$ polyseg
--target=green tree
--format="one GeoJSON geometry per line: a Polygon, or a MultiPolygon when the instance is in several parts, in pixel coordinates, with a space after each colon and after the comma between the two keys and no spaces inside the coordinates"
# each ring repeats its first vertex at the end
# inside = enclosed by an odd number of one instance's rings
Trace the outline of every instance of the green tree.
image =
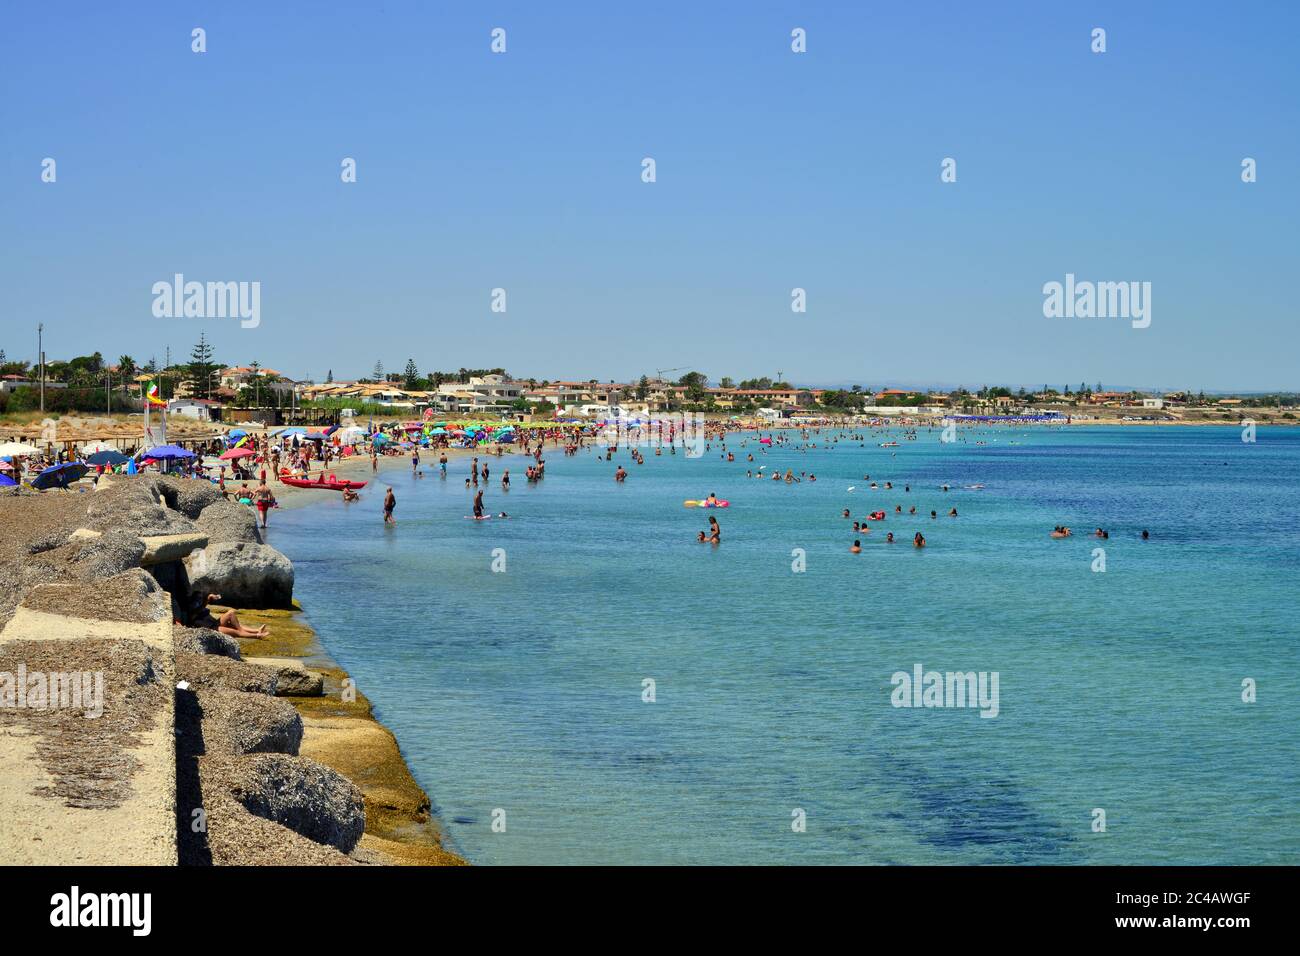
{"type": "Polygon", "coordinates": [[[418,389],[420,384],[418,368],[412,357],[406,364],[404,372],[403,383],[403,387],[407,390],[413,391],[418,389]]]}
{"type": "Polygon", "coordinates": [[[210,400],[213,390],[213,376],[221,367],[213,361],[214,350],[211,344],[206,342],[205,334],[201,332],[199,341],[192,350],[189,363],[183,370],[183,378],[190,383],[192,395],[210,400]]]}
{"type": "Polygon", "coordinates": [[[697,402],[703,401],[707,395],[707,378],[704,374],[697,371],[691,371],[679,379],[677,384],[685,389],[685,396],[688,401],[697,402]]]}

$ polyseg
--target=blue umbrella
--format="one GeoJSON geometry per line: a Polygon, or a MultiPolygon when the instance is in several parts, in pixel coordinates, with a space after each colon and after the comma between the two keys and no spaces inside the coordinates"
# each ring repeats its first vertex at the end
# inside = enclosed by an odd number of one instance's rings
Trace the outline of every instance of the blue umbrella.
{"type": "Polygon", "coordinates": [[[89,456],[86,460],[88,464],[95,465],[99,465],[114,466],[122,464],[129,460],[129,456],[124,455],[120,452],[110,449],[106,449],[95,453],[89,456]]]}
{"type": "Polygon", "coordinates": [[[85,464],[78,462],[70,462],[48,467],[38,474],[31,482],[33,488],[42,489],[54,487],[61,487],[66,488],[69,483],[80,479],[89,470],[85,464]]]}
{"type": "Polygon", "coordinates": [[[0,474],[0,487],[15,486],[19,483],[6,475],[0,474]]]}
{"type": "Polygon", "coordinates": [[[164,445],[149,450],[143,453],[143,457],[159,460],[179,458],[191,458],[195,457],[195,453],[175,445],[164,445]]]}

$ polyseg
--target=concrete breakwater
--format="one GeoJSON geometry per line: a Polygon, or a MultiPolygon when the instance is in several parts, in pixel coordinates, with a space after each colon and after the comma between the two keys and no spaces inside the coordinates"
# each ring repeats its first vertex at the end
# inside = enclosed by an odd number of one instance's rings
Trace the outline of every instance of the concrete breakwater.
{"type": "Polygon", "coordinates": [[[293,565],[262,542],[249,508],[225,502],[207,482],[143,475],[105,480],[93,491],[36,493],[12,488],[0,496],[0,755],[8,771],[0,781],[0,864],[428,864],[464,862],[442,848],[427,796],[414,782],[391,734],[372,717],[368,703],[322,650],[292,600],[293,565]],[[206,627],[190,627],[195,596],[218,592],[251,629],[268,622],[269,636],[237,639],[206,627]]]}

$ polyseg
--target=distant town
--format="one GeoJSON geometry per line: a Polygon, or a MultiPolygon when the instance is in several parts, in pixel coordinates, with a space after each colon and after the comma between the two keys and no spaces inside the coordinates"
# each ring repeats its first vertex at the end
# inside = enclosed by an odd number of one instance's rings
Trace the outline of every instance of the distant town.
{"type": "Polygon", "coordinates": [[[861,415],[926,417],[950,414],[993,415],[1061,415],[1081,420],[1232,421],[1251,415],[1294,421],[1300,396],[1295,394],[1225,395],[1186,390],[1157,393],[1105,389],[1101,383],[1041,387],[1033,390],[992,385],[938,391],[856,385],[840,388],[804,387],[785,380],[720,378],[714,383],[701,371],[674,369],[642,376],[635,381],[559,380],[511,375],[503,368],[421,372],[413,358],[398,372],[389,371],[378,361],[369,377],[337,381],[331,371],[320,381],[297,380],[257,362],[227,366],[215,361],[213,348],[202,336],[185,363],[159,362],[154,357],[141,364],[127,354],[110,363],[100,353],[40,364],[8,360],[0,350],[0,414],[139,412],[147,390],[154,389],[170,414],[208,421],[277,421],[303,410],[331,411],[345,415],[418,416],[429,410],[438,415],[544,419],[549,418],[598,419],[612,416],[677,411],[773,419],[861,415]]]}

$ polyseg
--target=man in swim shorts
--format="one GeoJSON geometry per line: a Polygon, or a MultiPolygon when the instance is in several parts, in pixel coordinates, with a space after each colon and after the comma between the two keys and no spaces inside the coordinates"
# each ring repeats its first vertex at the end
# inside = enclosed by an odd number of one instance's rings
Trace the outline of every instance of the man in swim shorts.
{"type": "Polygon", "coordinates": [[[261,519],[261,527],[266,528],[269,509],[275,505],[274,497],[263,478],[254,492],[252,500],[261,519]]]}
{"type": "Polygon", "coordinates": [[[384,523],[395,523],[392,513],[396,504],[393,490],[390,486],[387,490],[383,505],[384,523]]]}

